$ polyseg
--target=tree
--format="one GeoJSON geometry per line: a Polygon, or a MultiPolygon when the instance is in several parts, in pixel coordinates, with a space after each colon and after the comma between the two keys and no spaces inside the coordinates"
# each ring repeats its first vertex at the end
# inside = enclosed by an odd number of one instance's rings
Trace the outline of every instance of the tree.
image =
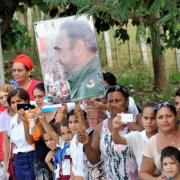
{"type": "MultiPolygon", "coordinates": [[[[129,37],[126,29],[122,28],[123,25],[127,24],[129,19],[132,19],[132,23],[134,26],[138,26],[142,29],[151,28],[151,37],[147,37],[147,42],[152,43],[152,50],[154,73],[154,88],[157,90],[162,90],[167,88],[168,84],[168,74],[166,66],[166,60],[164,55],[165,47],[180,48],[180,39],[179,41],[180,33],[180,8],[180,0],[107,0],[103,1],[99,0],[76,0],[72,1],[64,0],[51,0],[52,3],[56,3],[63,4],[64,9],[65,9],[63,13],[68,11],[67,6],[71,5],[75,6],[78,10],[76,14],[87,13],[94,16],[95,21],[95,25],[98,31],[103,31],[107,30],[112,26],[117,25],[119,28],[116,29],[116,37],[118,37],[124,41],[129,39],[129,37]]],[[[50,0],[46,0],[45,2],[49,2],[50,0]]],[[[61,16],[61,13],[58,14],[61,16]]]]}
{"type": "Polygon", "coordinates": [[[117,1],[111,0],[102,1],[98,0],[91,1],[87,0],[86,1],[82,0],[75,0],[74,3],[77,7],[79,13],[85,13],[94,14],[96,21],[96,27],[100,29],[107,28],[114,25],[118,25],[119,29],[116,30],[117,36],[124,40],[128,40],[127,30],[122,28],[122,25],[127,24],[129,19],[132,19],[132,24],[141,28],[143,33],[148,26],[151,30],[151,36],[147,39],[152,45],[152,52],[154,72],[154,86],[156,90],[162,90],[168,88],[168,74],[166,64],[166,60],[164,55],[165,47],[180,48],[180,8],[180,1],[173,0],[121,0],[117,1]],[[85,2],[81,4],[82,1],[85,2]]]}
{"type": "Polygon", "coordinates": [[[115,36],[124,41],[128,40],[129,38],[127,31],[122,25],[127,25],[129,19],[132,19],[132,24],[139,27],[144,33],[146,28],[151,28],[151,37],[147,37],[147,42],[152,43],[152,50],[154,73],[154,86],[156,90],[161,90],[165,89],[168,85],[168,75],[166,67],[166,61],[164,53],[166,47],[176,48],[180,48],[180,0],[103,0],[48,0],[1,0],[0,9],[0,17],[3,21],[1,25],[2,33],[2,38],[3,40],[3,35],[7,34],[13,15],[16,10],[23,10],[30,6],[31,7],[36,5],[46,14],[48,14],[52,17],[58,16],[59,17],[85,13],[89,14],[94,16],[95,22],[95,26],[98,32],[107,30],[114,25],[118,26],[115,33],[115,36]]]}

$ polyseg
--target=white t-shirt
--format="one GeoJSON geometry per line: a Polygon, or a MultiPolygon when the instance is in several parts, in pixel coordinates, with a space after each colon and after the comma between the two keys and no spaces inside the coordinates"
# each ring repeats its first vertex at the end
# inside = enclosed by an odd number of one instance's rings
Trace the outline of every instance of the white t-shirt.
{"type": "Polygon", "coordinates": [[[18,114],[17,114],[11,119],[10,124],[10,137],[11,143],[12,141],[15,145],[15,149],[14,147],[13,153],[17,154],[19,152],[29,152],[35,149],[34,148],[32,145],[28,144],[27,140],[26,142],[24,127],[23,122],[20,122],[19,125],[17,121],[18,119],[18,114]]]}
{"type": "Polygon", "coordinates": [[[7,132],[8,136],[10,136],[10,122],[13,116],[11,116],[8,114],[8,110],[7,109],[3,111],[0,115],[0,132],[7,132]]]}
{"type": "Polygon", "coordinates": [[[124,136],[125,137],[127,141],[127,145],[132,148],[136,158],[138,165],[138,169],[140,168],[142,160],[143,155],[142,152],[143,149],[148,140],[148,138],[147,138],[145,130],[141,131],[143,132],[133,131],[129,133],[124,136]]]}
{"type": "Polygon", "coordinates": [[[72,160],[72,171],[75,177],[76,176],[80,176],[84,177],[84,163],[83,161],[84,157],[83,148],[83,144],[78,142],[77,137],[77,135],[75,134],[70,144],[70,152],[72,160]]]}

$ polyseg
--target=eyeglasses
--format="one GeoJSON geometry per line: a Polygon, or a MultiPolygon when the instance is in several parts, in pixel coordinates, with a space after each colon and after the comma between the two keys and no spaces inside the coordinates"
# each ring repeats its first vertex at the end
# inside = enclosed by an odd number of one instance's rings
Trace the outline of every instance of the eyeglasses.
{"type": "Polygon", "coordinates": [[[162,107],[174,107],[174,105],[170,102],[165,102],[157,104],[153,107],[154,111],[160,110],[159,109],[162,107]]]}
{"type": "Polygon", "coordinates": [[[111,87],[106,88],[106,94],[107,94],[114,91],[122,91],[127,94],[128,94],[128,91],[125,89],[126,88],[120,85],[112,85],[114,86],[109,86],[111,87]]]}

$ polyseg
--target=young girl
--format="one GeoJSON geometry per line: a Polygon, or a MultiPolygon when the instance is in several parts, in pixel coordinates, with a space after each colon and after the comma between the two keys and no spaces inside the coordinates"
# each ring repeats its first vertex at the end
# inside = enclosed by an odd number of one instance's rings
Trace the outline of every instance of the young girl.
{"type": "Polygon", "coordinates": [[[7,99],[8,93],[12,91],[14,89],[9,84],[5,84],[0,86],[0,103],[4,109],[0,116],[0,131],[2,134],[3,144],[2,149],[3,147],[4,162],[5,166],[4,173],[4,179],[6,176],[8,171],[10,175],[10,180],[13,180],[14,178],[13,170],[12,155],[12,151],[10,148],[10,138],[9,140],[10,132],[10,123],[11,119],[15,114],[11,107],[11,106],[8,105],[7,99]]]}
{"type": "Polygon", "coordinates": [[[173,180],[179,180],[180,178],[180,152],[177,148],[169,146],[165,148],[164,148],[161,153],[161,164],[163,172],[164,175],[170,180],[170,179],[173,180]]]}
{"type": "Polygon", "coordinates": [[[63,180],[67,180],[70,179],[70,172],[71,168],[70,166],[71,162],[69,145],[71,140],[73,136],[68,126],[68,122],[67,119],[63,119],[61,123],[60,122],[60,127],[61,137],[59,137],[59,131],[54,129],[58,127],[57,124],[53,125],[54,128],[51,127],[44,119],[44,115],[41,113],[39,113],[38,116],[40,122],[44,129],[46,133],[43,134],[43,137],[45,142],[47,146],[50,150],[45,159],[46,162],[49,168],[54,174],[55,179],[63,180]],[[54,164],[53,166],[52,159],[54,159],[54,164]],[[58,144],[59,148],[55,145],[58,144]]]}
{"type": "Polygon", "coordinates": [[[8,103],[16,113],[16,115],[11,119],[10,124],[10,137],[11,141],[14,145],[13,153],[14,155],[14,161],[15,179],[20,180],[33,180],[35,179],[34,170],[34,148],[33,143],[34,143],[32,135],[29,134],[29,130],[28,123],[25,117],[25,113],[23,109],[17,110],[17,104],[29,103],[30,99],[29,95],[26,90],[25,90],[21,88],[17,88],[17,89],[11,91],[8,95],[7,99],[8,103]]]}
{"type": "Polygon", "coordinates": [[[123,123],[122,123],[119,115],[113,119],[113,130],[112,137],[115,144],[121,144],[130,146],[133,150],[134,154],[135,154],[138,165],[138,167],[139,169],[142,161],[142,154],[141,152],[148,139],[152,136],[157,133],[157,127],[156,123],[154,110],[153,108],[153,104],[148,103],[145,106],[142,113],[142,122],[145,129],[141,132],[135,131],[133,131],[123,136],[122,137],[119,133],[119,130],[123,123]]]}

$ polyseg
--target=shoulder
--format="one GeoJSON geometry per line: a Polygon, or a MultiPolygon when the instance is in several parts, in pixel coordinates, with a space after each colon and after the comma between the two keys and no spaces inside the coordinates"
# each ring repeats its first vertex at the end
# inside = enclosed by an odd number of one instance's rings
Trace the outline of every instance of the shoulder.
{"type": "Polygon", "coordinates": [[[37,84],[42,83],[42,81],[36,80],[31,80],[31,85],[32,85],[36,86],[37,84]]]}

